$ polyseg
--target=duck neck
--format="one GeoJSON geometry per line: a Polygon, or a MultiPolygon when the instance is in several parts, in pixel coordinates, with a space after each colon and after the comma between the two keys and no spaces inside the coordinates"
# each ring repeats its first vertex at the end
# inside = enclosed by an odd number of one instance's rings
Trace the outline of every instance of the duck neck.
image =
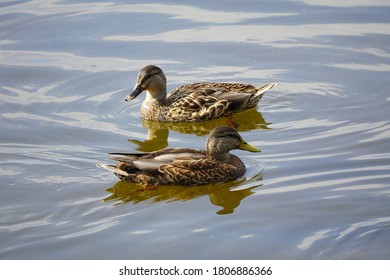
{"type": "Polygon", "coordinates": [[[154,103],[156,102],[160,104],[161,105],[165,105],[166,103],[166,87],[162,87],[164,88],[155,88],[149,89],[146,91],[146,95],[145,102],[148,104],[154,103]]]}
{"type": "Polygon", "coordinates": [[[224,162],[229,161],[231,154],[227,153],[215,153],[209,150],[206,152],[207,156],[211,157],[219,161],[220,161],[224,162]]]}

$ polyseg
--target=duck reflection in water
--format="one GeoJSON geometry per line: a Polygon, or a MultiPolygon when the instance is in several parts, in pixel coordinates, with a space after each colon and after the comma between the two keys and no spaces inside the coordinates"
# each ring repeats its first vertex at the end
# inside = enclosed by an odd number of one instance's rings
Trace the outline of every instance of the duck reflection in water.
{"type": "Polygon", "coordinates": [[[127,140],[130,142],[137,145],[136,151],[145,152],[150,152],[162,149],[168,147],[168,138],[170,130],[183,134],[193,134],[199,136],[205,136],[213,129],[219,126],[227,125],[234,128],[239,132],[242,132],[260,129],[271,129],[267,126],[271,123],[267,123],[260,112],[255,108],[227,117],[199,123],[171,123],[142,120],[142,126],[148,129],[147,137],[144,141],[133,139],[127,140]]]}
{"type": "Polygon", "coordinates": [[[208,196],[211,203],[222,208],[216,212],[216,214],[223,215],[233,213],[236,208],[240,205],[243,199],[255,193],[254,189],[261,186],[262,177],[260,175],[250,180],[253,183],[249,183],[243,179],[215,185],[207,185],[189,188],[178,186],[166,186],[152,190],[142,188],[135,184],[121,181],[117,182],[114,186],[106,190],[108,192],[112,194],[103,200],[106,202],[116,202],[115,205],[119,205],[127,203],[139,204],[140,203],[165,203],[179,201],[187,201],[195,199],[200,199],[205,196],[208,196]]]}

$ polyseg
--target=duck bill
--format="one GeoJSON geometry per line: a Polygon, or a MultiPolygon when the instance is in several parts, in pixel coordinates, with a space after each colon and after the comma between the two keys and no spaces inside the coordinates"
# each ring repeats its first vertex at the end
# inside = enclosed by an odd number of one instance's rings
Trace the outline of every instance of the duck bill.
{"type": "Polygon", "coordinates": [[[135,98],[141,93],[142,93],[143,90],[141,86],[140,85],[136,85],[133,90],[129,95],[125,97],[125,101],[127,101],[131,100],[135,98]]]}
{"type": "Polygon", "coordinates": [[[241,140],[240,144],[238,148],[238,149],[245,150],[252,152],[260,152],[261,150],[257,147],[247,143],[243,140],[241,140]]]}

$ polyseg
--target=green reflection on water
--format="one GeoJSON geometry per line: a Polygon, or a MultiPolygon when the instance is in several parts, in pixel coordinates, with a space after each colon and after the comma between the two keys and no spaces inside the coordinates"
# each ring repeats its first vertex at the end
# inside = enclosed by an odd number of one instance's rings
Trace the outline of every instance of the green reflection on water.
{"type": "Polygon", "coordinates": [[[204,196],[208,196],[211,203],[222,208],[215,213],[222,215],[225,214],[231,214],[240,204],[243,199],[255,193],[253,189],[262,185],[261,182],[262,178],[260,175],[250,180],[256,182],[256,185],[251,184],[247,185],[243,184],[250,182],[245,179],[237,180],[221,184],[208,185],[193,187],[169,186],[163,186],[151,189],[144,188],[131,183],[120,181],[106,191],[112,194],[103,200],[106,202],[117,201],[115,205],[119,205],[130,202],[134,204],[143,203],[167,203],[177,201],[186,201],[196,199],[204,196]]]}
{"type": "Polygon", "coordinates": [[[137,145],[136,150],[143,152],[150,152],[162,149],[168,146],[168,140],[169,130],[175,131],[184,134],[193,134],[199,136],[207,135],[213,128],[220,126],[234,126],[235,129],[240,132],[258,129],[269,129],[268,124],[264,119],[261,113],[256,110],[256,108],[253,108],[226,118],[222,118],[205,122],[195,123],[169,123],[150,121],[143,120],[142,125],[148,129],[147,139],[143,141],[132,139],[127,140],[130,142],[137,145]]]}

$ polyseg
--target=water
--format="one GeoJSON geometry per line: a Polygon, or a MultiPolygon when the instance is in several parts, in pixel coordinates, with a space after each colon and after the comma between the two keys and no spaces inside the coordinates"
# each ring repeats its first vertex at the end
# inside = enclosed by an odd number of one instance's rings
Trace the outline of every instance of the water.
{"type": "Polygon", "coordinates": [[[301,1],[171,1],[148,4],[142,2],[127,4],[117,1],[4,1],[0,3],[1,46],[0,137],[0,259],[389,259],[390,255],[390,140],[389,81],[390,63],[390,3],[384,0],[336,1],[307,0],[301,1]],[[249,171],[242,180],[221,185],[188,188],[168,187],[144,192],[135,186],[118,182],[115,176],[94,165],[99,162],[108,162],[106,153],[153,150],[169,146],[202,148],[211,126],[224,124],[226,119],[199,125],[161,125],[141,121],[139,110],[143,95],[127,104],[123,99],[133,86],[139,69],[148,64],[156,64],[166,72],[169,90],[184,83],[200,81],[225,81],[258,84],[277,81],[278,86],[266,93],[257,109],[234,117],[244,138],[262,149],[260,154],[235,151],[245,162],[249,171]]]}

